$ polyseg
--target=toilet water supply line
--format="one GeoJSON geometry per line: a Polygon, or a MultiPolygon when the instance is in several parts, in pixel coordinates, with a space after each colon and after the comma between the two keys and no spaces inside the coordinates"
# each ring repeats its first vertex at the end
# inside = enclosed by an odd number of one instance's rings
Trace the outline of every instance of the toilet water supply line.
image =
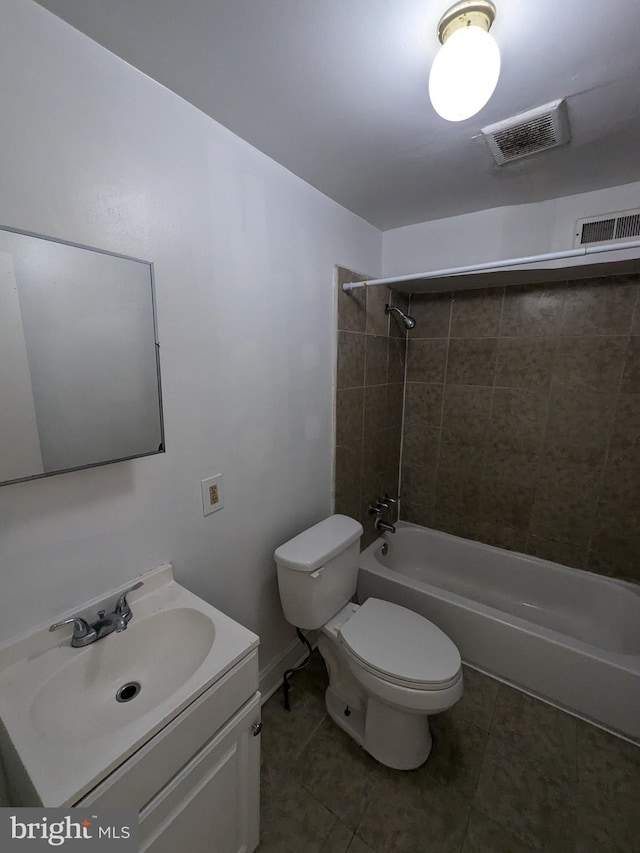
{"type": "Polygon", "coordinates": [[[290,701],[289,696],[291,688],[289,681],[290,676],[308,666],[312,658],[312,646],[306,637],[299,628],[296,628],[296,632],[299,639],[306,647],[308,654],[304,661],[298,666],[286,670],[283,676],[284,707],[288,712],[290,709],[290,701]]]}
{"type": "Polygon", "coordinates": [[[587,247],[571,250],[509,259],[501,261],[491,262],[401,276],[353,282],[343,284],[342,289],[347,293],[356,288],[371,286],[380,284],[389,285],[412,281],[468,274],[481,271],[496,270],[522,265],[533,264],[541,262],[559,260],[617,251],[624,251],[630,249],[640,249],[640,241],[628,241],[630,242],[587,247]]]}

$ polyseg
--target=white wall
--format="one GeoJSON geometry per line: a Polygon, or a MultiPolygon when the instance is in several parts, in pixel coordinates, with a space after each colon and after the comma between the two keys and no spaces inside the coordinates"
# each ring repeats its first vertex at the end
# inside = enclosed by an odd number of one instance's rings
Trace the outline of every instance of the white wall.
{"type": "Polygon", "coordinates": [[[168,559],[174,563],[179,581],[261,634],[263,668],[290,642],[294,631],[281,619],[272,553],[275,546],[330,511],[333,342],[333,263],[379,273],[382,235],[163,88],[28,0],[4,0],[0,41],[0,114],[2,118],[0,223],[155,261],[167,454],[0,488],[0,640],[41,622],[168,559]],[[223,471],[225,509],[207,518],[202,517],[200,479],[223,471]]]}
{"type": "Polygon", "coordinates": [[[575,225],[578,219],[640,207],[640,183],[630,183],[623,186],[555,199],[533,204],[503,207],[403,227],[385,232],[383,236],[383,276],[392,276],[409,274],[572,249],[574,245],[575,225]]]}

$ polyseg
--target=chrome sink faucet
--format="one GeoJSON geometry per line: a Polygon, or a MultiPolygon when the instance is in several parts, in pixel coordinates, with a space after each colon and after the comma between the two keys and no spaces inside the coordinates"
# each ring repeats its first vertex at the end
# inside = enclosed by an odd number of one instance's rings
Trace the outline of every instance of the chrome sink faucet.
{"type": "Polygon", "coordinates": [[[64,626],[73,624],[73,633],[70,645],[75,648],[80,648],[91,644],[113,632],[118,633],[125,630],[133,615],[127,600],[127,595],[143,586],[141,580],[123,592],[118,598],[112,612],[107,614],[104,610],[98,611],[98,620],[90,625],[83,617],[74,616],[50,626],[49,631],[54,631],[64,626]]]}

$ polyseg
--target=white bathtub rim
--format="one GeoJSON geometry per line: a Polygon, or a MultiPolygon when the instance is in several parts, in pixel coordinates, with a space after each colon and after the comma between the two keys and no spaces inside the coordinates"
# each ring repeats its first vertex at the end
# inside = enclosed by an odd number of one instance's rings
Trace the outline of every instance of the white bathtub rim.
{"type": "MultiPolygon", "coordinates": [[[[481,613],[500,623],[508,625],[523,633],[533,636],[541,636],[567,647],[577,650],[588,657],[600,661],[605,660],[612,665],[627,672],[634,674],[640,673],[640,654],[629,654],[608,650],[543,625],[532,622],[494,607],[447,590],[423,580],[409,577],[380,563],[375,557],[375,546],[392,534],[386,534],[360,553],[359,567],[400,584],[406,588],[411,588],[418,584],[436,598],[452,603],[470,612],[481,613]],[[363,557],[367,559],[367,565],[362,564],[363,557]]],[[[551,566],[580,574],[581,570],[574,569],[547,561],[541,561],[551,566]]],[[[605,578],[604,580],[619,583],[635,591],[637,585],[616,579],[605,578]]],[[[404,522],[398,522],[403,526],[411,527],[432,532],[430,528],[425,528],[404,522]]],[[[485,546],[494,550],[503,551],[492,546],[485,546]]],[[[462,537],[450,537],[458,540],[462,537]]]]}
{"type": "Polygon", "coordinates": [[[640,670],[640,655],[623,654],[606,650],[545,626],[541,626],[483,603],[474,601],[421,580],[409,578],[396,571],[387,568],[376,562],[374,566],[369,565],[359,567],[410,589],[415,588],[414,584],[420,584],[420,588],[426,588],[433,597],[456,605],[469,612],[481,614],[527,635],[551,640],[561,645],[575,650],[594,660],[600,661],[604,659],[613,666],[631,674],[638,674],[640,670]]]}
{"type": "MultiPolygon", "coordinates": [[[[589,582],[604,585],[612,584],[623,588],[637,596],[640,596],[640,584],[586,570],[568,566],[530,554],[518,551],[506,549],[462,537],[432,528],[405,521],[396,521],[394,527],[404,529],[414,529],[418,531],[425,531],[437,538],[471,544],[483,552],[490,553],[509,554],[523,559],[529,564],[541,563],[557,573],[583,578],[585,574],[589,577],[589,582]]],[[[374,548],[380,541],[392,543],[394,534],[384,533],[366,548],[360,552],[360,557],[369,552],[373,553],[374,548]]]]}

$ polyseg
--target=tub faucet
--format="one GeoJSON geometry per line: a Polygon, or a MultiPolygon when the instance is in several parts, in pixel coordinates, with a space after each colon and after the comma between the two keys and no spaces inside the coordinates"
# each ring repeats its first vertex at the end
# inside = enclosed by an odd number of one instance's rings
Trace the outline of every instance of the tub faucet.
{"type": "Polygon", "coordinates": [[[377,530],[384,532],[389,532],[395,534],[396,530],[395,526],[383,521],[379,516],[376,520],[374,525],[377,530]]]}
{"type": "Polygon", "coordinates": [[[378,498],[374,503],[370,504],[368,510],[370,514],[375,514],[380,515],[384,511],[389,509],[393,503],[394,506],[398,500],[390,497],[386,494],[382,497],[378,498]]]}
{"type": "Polygon", "coordinates": [[[377,503],[387,508],[393,505],[397,504],[398,500],[397,498],[392,498],[385,492],[384,496],[378,499],[377,503]]]}
{"type": "Polygon", "coordinates": [[[144,582],[138,582],[120,595],[116,602],[113,612],[107,614],[105,610],[97,611],[98,620],[90,625],[83,617],[73,616],[50,626],[49,631],[54,631],[66,625],[73,624],[73,633],[70,645],[75,648],[80,648],[91,644],[113,632],[119,633],[127,629],[128,624],[132,617],[132,612],[126,597],[129,593],[142,587],[144,582]]]}

